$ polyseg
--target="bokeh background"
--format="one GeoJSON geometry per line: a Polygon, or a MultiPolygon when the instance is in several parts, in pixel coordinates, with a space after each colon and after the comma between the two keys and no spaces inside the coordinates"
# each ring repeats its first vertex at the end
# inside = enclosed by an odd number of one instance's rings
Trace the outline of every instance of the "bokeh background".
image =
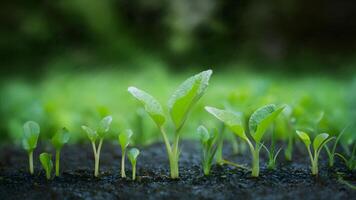
{"type": "MultiPolygon", "coordinates": [[[[0,3],[0,63],[1,67],[0,110],[0,142],[20,142],[22,135],[22,124],[29,119],[40,123],[42,130],[41,137],[48,139],[59,127],[66,126],[72,131],[72,142],[81,142],[85,137],[79,126],[85,124],[95,126],[100,118],[109,114],[115,118],[110,138],[116,138],[117,133],[126,128],[131,128],[136,132],[135,143],[147,144],[161,138],[153,124],[127,91],[127,86],[134,85],[151,93],[164,105],[179,83],[195,73],[210,68],[214,70],[209,90],[193,111],[183,132],[186,137],[195,137],[197,126],[201,123],[214,126],[218,123],[203,110],[205,104],[243,112],[247,118],[253,110],[266,103],[288,104],[290,109],[285,113],[285,117],[296,119],[295,128],[315,129],[315,123],[319,117],[323,118],[320,129],[335,135],[348,124],[356,122],[356,24],[356,3],[349,0],[334,1],[330,0],[278,0],[272,1],[250,0],[70,0],[52,1],[14,0],[0,3]]],[[[281,136],[294,133],[282,124],[276,130],[281,136]]],[[[348,138],[355,136],[351,128],[348,138]]]]}

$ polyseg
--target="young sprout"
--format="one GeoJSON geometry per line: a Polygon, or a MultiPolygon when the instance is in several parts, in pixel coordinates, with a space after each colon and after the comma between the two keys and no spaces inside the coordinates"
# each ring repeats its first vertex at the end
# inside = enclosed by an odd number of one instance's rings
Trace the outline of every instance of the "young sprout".
{"type": "Polygon", "coordinates": [[[208,70],[200,73],[189,78],[181,84],[171,97],[168,102],[169,113],[174,125],[174,135],[173,144],[169,143],[168,137],[165,130],[165,123],[167,118],[163,111],[163,109],[159,102],[153,97],[149,94],[145,92],[134,87],[129,87],[128,90],[138,101],[142,103],[146,111],[156,124],[160,131],[164,141],[166,148],[169,160],[170,168],[170,172],[171,178],[175,179],[179,177],[179,169],[178,165],[179,157],[179,146],[180,132],[187,119],[188,115],[193,107],[202,96],[205,92],[208,86],[209,80],[213,70],[208,70]]]}
{"type": "Polygon", "coordinates": [[[52,155],[48,153],[41,153],[40,156],[40,161],[44,170],[45,170],[46,174],[46,177],[48,181],[51,177],[51,172],[53,168],[52,155]]]}
{"type": "Polygon", "coordinates": [[[55,155],[55,176],[59,177],[59,172],[60,152],[64,144],[65,144],[69,141],[70,137],[70,134],[66,128],[65,127],[56,132],[56,133],[52,138],[52,144],[54,147],[56,152],[55,155]]]}
{"type": "Polygon", "coordinates": [[[33,152],[36,147],[37,147],[37,143],[40,132],[40,127],[36,122],[32,121],[29,121],[24,124],[24,137],[22,141],[22,145],[24,149],[28,152],[29,162],[29,168],[30,174],[33,174],[34,172],[33,161],[33,152]]]}
{"type": "Polygon", "coordinates": [[[207,127],[200,125],[197,130],[200,137],[200,139],[202,146],[202,162],[204,175],[209,175],[213,162],[214,157],[217,150],[217,147],[216,142],[218,137],[217,130],[210,132],[205,128],[207,127]]]}
{"type": "Polygon", "coordinates": [[[347,157],[339,153],[335,153],[335,155],[342,159],[344,162],[347,168],[351,171],[356,169],[356,143],[353,143],[353,147],[352,144],[353,140],[351,138],[349,141],[349,145],[344,145],[344,148],[346,152],[347,157]],[[349,148],[349,146],[352,146],[352,149],[349,148]],[[348,160],[347,158],[348,156],[348,160]]]}
{"type": "Polygon", "coordinates": [[[345,132],[345,129],[346,131],[347,127],[345,127],[336,138],[335,142],[333,144],[331,149],[326,145],[324,146],[326,151],[329,158],[329,167],[333,167],[335,162],[336,151],[337,145],[340,140],[340,139],[345,132]]]}
{"type": "Polygon", "coordinates": [[[272,104],[261,107],[255,111],[251,116],[249,120],[249,128],[250,134],[255,143],[254,146],[245,133],[243,126],[242,120],[242,116],[235,112],[224,110],[219,109],[212,107],[204,107],[207,111],[219,120],[225,123],[226,126],[238,136],[247,142],[251,152],[252,156],[252,177],[258,177],[260,168],[259,167],[259,153],[262,147],[261,140],[266,131],[269,126],[276,118],[280,114],[284,107],[276,108],[276,106],[272,104]]]}
{"type": "Polygon", "coordinates": [[[137,158],[140,153],[140,152],[137,148],[133,148],[129,150],[128,153],[128,157],[131,163],[132,167],[132,180],[135,180],[136,178],[136,166],[137,158]]]}
{"type": "Polygon", "coordinates": [[[268,149],[265,145],[262,144],[263,148],[267,151],[268,157],[269,159],[267,167],[270,170],[274,170],[276,168],[276,164],[277,158],[279,154],[282,149],[281,147],[276,153],[274,149],[275,148],[271,148],[271,151],[269,150],[268,149]]]}
{"type": "Polygon", "coordinates": [[[313,145],[313,153],[312,155],[311,146],[311,141],[309,136],[307,133],[300,131],[297,130],[296,132],[300,139],[302,140],[306,147],[310,158],[311,164],[312,175],[318,175],[318,161],[319,155],[324,145],[327,145],[325,144],[334,138],[331,137],[330,139],[329,136],[327,133],[323,133],[318,135],[314,138],[313,145]]]}
{"type": "Polygon", "coordinates": [[[104,117],[101,121],[97,130],[94,130],[86,126],[82,126],[82,128],[86,133],[90,141],[91,141],[94,155],[95,163],[95,167],[94,176],[97,177],[98,177],[99,173],[99,165],[100,153],[104,137],[106,136],[110,128],[111,123],[112,121],[112,117],[110,116],[104,117]],[[97,147],[96,145],[96,141],[99,140],[99,143],[97,147]]]}
{"type": "Polygon", "coordinates": [[[133,134],[132,130],[129,129],[119,134],[118,139],[119,143],[121,147],[122,156],[121,163],[121,177],[124,178],[126,177],[125,170],[125,158],[126,150],[130,142],[130,140],[133,134]]]}

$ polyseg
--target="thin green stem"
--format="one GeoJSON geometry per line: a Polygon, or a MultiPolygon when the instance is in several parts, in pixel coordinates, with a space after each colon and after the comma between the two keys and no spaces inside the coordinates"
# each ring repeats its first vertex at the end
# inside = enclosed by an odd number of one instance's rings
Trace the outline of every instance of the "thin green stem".
{"type": "Polygon", "coordinates": [[[132,163],[132,180],[135,180],[136,178],[136,163],[132,163]]]}
{"type": "Polygon", "coordinates": [[[169,140],[168,139],[168,138],[163,126],[159,127],[160,129],[160,131],[163,137],[166,148],[168,155],[171,154],[172,151],[169,140]]]}
{"type": "Polygon", "coordinates": [[[254,147],[248,138],[245,138],[245,139],[248,144],[249,145],[252,157],[252,169],[251,176],[256,177],[260,176],[259,175],[259,155],[260,147],[256,142],[256,146],[254,147]]]}
{"type": "Polygon", "coordinates": [[[59,174],[59,170],[60,171],[59,167],[60,157],[60,150],[58,149],[56,150],[55,163],[55,169],[56,173],[55,174],[58,178],[59,174]]]}
{"type": "Polygon", "coordinates": [[[33,151],[30,151],[29,154],[29,170],[31,175],[35,174],[34,173],[33,158],[33,151]]]}
{"type": "Polygon", "coordinates": [[[126,177],[125,168],[125,162],[126,148],[122,148],[122,152],[121,163],[121,177],[124,178],[126,177]]]}
{"type": "Polygon", "coordinates": [[[95,161],[95,169],[94,176],[97,177],[98,177],[99,173],[99,167],[100,157],[100,153],[103,141],[103,139],[100,139],[99,144],[97,150],[95,147],[95,143],[91,143],[93,144],[94,155],[95,161]]]}

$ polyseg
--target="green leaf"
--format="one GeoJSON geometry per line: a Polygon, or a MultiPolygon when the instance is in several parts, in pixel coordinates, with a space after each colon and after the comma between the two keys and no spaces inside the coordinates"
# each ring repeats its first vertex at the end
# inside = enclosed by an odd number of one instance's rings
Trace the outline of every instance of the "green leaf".
{"type": "Polygon", "coordinates": [[[132,137],[133,133],[131,129],[128,129],[126,130],[120,134],[119,135],[118,139],[121,147],[123,149],[127,148],[127,146],[128,146],[130,142],[130,138],[132,137]]]}
{"type": "Polygon", "coordinates": [[[297,134],[307,147],[308,149],[311,143],[309,135],[307,133],[300,131],[297,130],[296,132],[297,134]]]}
{"type": "Polygon", "coordinates": [[[106,134],[109,131],[112,120],[112,116],[107,116],[105,117],[100,121],[99,126],[97,132],[98,136],[101,138],[103,138],[106,134]]]}
{"type": "Polygon", "coordinates": [[[251,116],[249,120],[249,127],[251,135],[255,141],[255,142],[259,143],[261,140],[267,129],[270,125],[276,119],[279,114],[283,111],[284,107],[279,108],[277,109],[275,105],[271,104],[262,107],[256,110],[251,116]]]}
{"type": "Polygon", "coordinates": [[[52,138],[52,143],[55,148],[56,150],[57,148],[57,150],[62,148],[62,146],[68,142],[70,138],[70,134],[68,130],[65,127],[63,128],[56,132],[56,133],[52,138]]]}
{"type": "Polygon", "coordinates": [[[172,95],[168,102],[168,105],[171,117],[175,125],[176,129],[179,129],[184,123],[191,109],[202,96],[206,90],[208,86],[209,80],[212,74],[212,70],[207,70],[193,76],[189,78],[180,85],[177,89],[172,95]]]}
{"type": "Polygon", "coordinates": [[[202,143],[206,144],[209,140],[211,138],[209,132],[206,128],[206,127],[202,125],[198,127],[197,132],[198,130],[198,136],[199,134],[202,143]]]}
{"type": "Polygon", "coordinates": [[[325,140],[327,140],[327,139],[329,136],[329,134],[325,133],[324,133],[317,135],[314,139],[313,143],[313,147],[316,152],[320,147],[321,147],[325,140]]]}
{"type": "Polygon", "coordinates": [[[98,136],[97,132],[88,127],[83,125],[82,127],[81,125],[82,128],[86,133],[88,137],[91,142],[95,142],[98,137],[98,136]]]}
{"type": "Polygon", "coordinates": [[[132,148],[128,151],[128,155],[127,153],[129,159],[132,164],[136,164],[137,158],[140,153],[140,151],[136,148],[132,148]]]}
{"type": "Polygon", "coordinates": [[[23,129],[24,127],[24,138],[22,144],[23,144],[23,148],[28,151],[31,151],[37,147],[37,143],[40,132],[40,127],[36,122],[32,121],[29,121],[25,123],[23,129]]]}
{"type": "Polygon", "coordinates": [[[238,136],[242,138],[243,139],[247,139],[246,134],[245,134],[241,119],[242,117],[240,113],[233,112],[231,111],[223,110],[212,107],[205,107],[206,111],[213,115],[214,116],[219,120],[221,121],[238,136]]]}
{"type": "Polygon", "coordinates": [[[53,168],[52,155],[48,153],[41,153],[40,156],[40,161],[42,165],[45,170],[45,171],[50,173],[53,168]]]}
{"type": "Polygon", "coordinates": [[[166,120],[162,107],[158,101],[153,97],[149,94],[135,87],[129,87],[128,90],[137,100],[143,104],[146,111],[154,121],[157,125],[157,126],[161,127],[164,123],[166,120]]]}

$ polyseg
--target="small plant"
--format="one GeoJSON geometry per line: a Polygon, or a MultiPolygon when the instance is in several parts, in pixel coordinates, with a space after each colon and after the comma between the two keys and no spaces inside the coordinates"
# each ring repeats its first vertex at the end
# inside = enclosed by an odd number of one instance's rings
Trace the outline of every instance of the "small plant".
{"type": "Polygon", "coordinates": [[[46,174],[46,177],[48,181],[51,177],[51,172],[53,168],[52,155],[48,153],[41,153],[40,156],[40,161],[44,170],[45,170],[46,174]]]}
{"type": "Polygon", "coordinates": [[[132,167],[132,180],[135,180],[136,178],[136,168],[137,158],[140,153],[140,152],[137,148],[133,148],[128,151],[128,157],[131,163],[132,167]]]}
{"type": "Polygon", "coordinates": [[[352,170],[356,170],[356,144],[354,141],[353,145],[352,145],[353,139],[349,140],[349,145],[344,145],[344,148],[347,156],[345,156],[339,153],[335,153],[335,155],[342,159],[344,162],[347,168],[352,171],[352,170]],[[352,146],[352,148],[351,150],[349,147],[350,146],[352,146]]]}
{"type": "Polygon", "coordinates": [[[40,132],[40,127],[36,122],[32,121],[29,121],[24,124],[24,137],[22,141],[22,145],[24,149],[28,152],[29,162],[29,168],[30,174],[33,174],[34,172],[33,161],[33,152],[36,147],[37,147],[37,143],[40,132]]]}
{"type": "Polygon", "coordinates": [[[108,117],[103,118],[99,124],[99,126],[97,130],[94,130],[86,126],[82,126],[82,128],[86,133],[90,141],[91,141],[94,155],[95,163],[95,167],[94,176],[97,177],[98,177],[99,173],[99,168],[100,152],[101,150],[104,137],[106,136],[110,128],[111,123],[112,121],[112,117],[110,116],[106,116],[108,117]],[[96,141],[99,140],[99,143],[97,147],[96,145],[96,141]]]}
{"type": "Polygon", "coordinates": [[[165,123],[167,118],[163,111],[161,104],[153,97],[149,94],[137,88],[133,87],[129,87],[128,90],[137,100],[143,104],[146,111],[156,124],[161,132],[166,148],[169,160],[170,168],[170,174],[172,179],[179,178],[179,153],[180,155],[179,146],[180,133],[192,108],[202,96],[205,92],[208,86],[209,80],[213,70],[208,70],[200,73],[189,78],[181,84],[171,97],[168,102],[169,113],[174,125],[174,135],[173,144],[170,143],[167,135],[165,129],[165,123]]]}
{"type": "Polygon", "coordinates": [[[59,172],[60,152],[64,144],[65,144],[69,141],[70,137],[70,134],[66,128],[61,128],[52,138],[52,144],[54,147],[56,152],[55,155],[55,176],[59,177],[59,172]]]}
{"type": "Polygon", "coordinates": [[[336,151],[337,145],[340,140],[340,139],[345,132],[345,131],[347,127],[345,127],[336,138],[336,139],[333,144],[331,149],[327,146],[329,145],[325,145],[325,149],[329,158],[329,167],[333,167],[335,162],[336,151]]]}
{"type": "Polygon", "coordinates": [[[311,167],[312,175],[318,175],[318,161],[319,155],[322,149],[326,143],[333,139],[332,136],[330,139],[329,136],[327,133],[323,133],[318,135],[314,138],[313,145],[313,153],[312,155],[311,148],[311,141],[309,136],[307,133],[300,131],[297,130],[296,132],[300,139],[302,140],[306,147],[310,158],[311,163],[311,167]]]}
{"type": "Polygon", "coordinates": [[[212,107],[204,107],[207,111],[221,121],[225,123],[226,126],[238,136],[247,142],[251,152],[252,156],[252,177],[259,177],[259,153],[262,147],[261,140],[264,134],[269,126],[281,112],[284,107],[276,108],[276,106],[272,104],[261,107],[255,111],[251,116],[249,120],[249,128],[250,134],[255,143],[255,147],[245,133],[242,121],[242,116],[235,112],[224,110],[219,109],[212,107]]]}
{"type": "Polygon", "coordinates": [[[204,175],[209,175],[217,149],[217,145],[216,144],[218,136],[217,130],[210,132],[207,130],[205,126],[199,126],[197,131],[200,137],[200,141],[202,146],[202,163],[204,175]]]}
{"type": "Polygon", "coordinates": [[[126,130],[120,134],[119,133],[118,140],[121,147],[122,156],[121,157],[121,177],[124,178],[126,177],[125,170],[125,158],[126,150],[130,142],[130,140],[133,134],[132,130],[128,129],[129,130],[126,130]]]}

